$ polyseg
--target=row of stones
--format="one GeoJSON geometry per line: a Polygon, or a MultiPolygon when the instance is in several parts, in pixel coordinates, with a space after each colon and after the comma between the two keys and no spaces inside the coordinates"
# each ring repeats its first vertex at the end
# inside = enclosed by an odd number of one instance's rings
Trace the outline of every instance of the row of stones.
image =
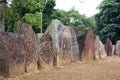
{"type": "MultiPolygon", "coordinates": [[[[1,32],[0,35],[0,71],[3,75],[7,76],[14,75],[18,75],[25,72],[28,72],[43,68],[45,69],[52,68],[54,64],[55,65],[60,65],[68,63],[70,63],[81,60],[83,61],[90,60],[95,58],[96,59],[104,57],[111,55],[111,54],[113,47],[111,48],[112,43],[111,43],[109,39],[106,40],[105,47],[104,49],[104,46],[97,35],[95,38],[94,35],[92,28],[90,27],[85,29],[85,34],[77,38],[76,39],[76,34],[73,28],[68,26],[63,25],[60,21],[56,20],[53,20],[51,24],[48,27],[44,34],[38,34],[36,38],[36,36],[30,25],[27,24],[22,22],[18,22],[16,23],[14,28],[14,32],[12,33],[1,32]]],[[[119,43],[119,47],[117,43],[115,50],[116,49],[116,54],[120,54],[118,52],[120,52],[120,45],[119,43]]]]}

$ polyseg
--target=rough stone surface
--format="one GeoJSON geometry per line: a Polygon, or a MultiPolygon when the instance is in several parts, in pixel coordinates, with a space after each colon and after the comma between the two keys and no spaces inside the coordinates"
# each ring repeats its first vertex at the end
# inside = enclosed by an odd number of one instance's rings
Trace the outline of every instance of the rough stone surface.
{"type": "Polygon", "coordinates": [[[115,45],[112,45],[112,55],[115,55],[115,45]]]}
{"type": "Polygon", "coordinates": [[[105,49],[107,53],[107,56],[112,56],[112,43],[108,37],[105,42],[105,49]]]}
{"type": "Polygon", "coordinates": [[[59,40],[60,47],[59,45],[60,50],[60,54],[62,63],[71,63],[72,59],[72,55],[71,46],[72,46],[71,35],[69,28],[70,27],[65,27],[61,32],[59,38],[60,42],[59,40]]]}
{"type": "Polygon", "coordinates": [[[26,72],[28,72],[33,71],[37,69],[37,51],[36,47],[37,49],[36,42],[36,37],[35,33],[32,28],[29,24],[18,21],[15,25],[14,30],[14,32],[21,34],[24,36],[24,47],[26,52],[25,57],[26,55],[25,68],[26,72]]]}
{"type": "Polygon", "coordinates": [[[116,55],[120,55],[120,40],[118,40],[116,44],[115,53],[116,55]]]}
{"type": "Polygon", "coordinates": [[[79,51],[80,59],[83,61],[92,60],[94,57],[94,35],[93,31],[91,27],[89,27],[85,29],[85,34],[79,37],[78,38],[79,51]]]}
{"type": "Polygon", "coordinates": [[[13,75],[12,76],[21,74],[25,72],[25,68],[24,70],[25,64],[24,66],[25,62],[25,55],[24,57],[25,53],[24,47],[23,40],[24,42],[23,38],[24,40],[23,36],[16,33],[7,33],[3,32],[5,33],[0,33],[0,73],[4,75],[5,76],[9,76],[13,75]]]}
{"type": "MultiPolygon", "coordinates": [[[[65,46],[66,47],[67,45],[67,51],[69,46],[70,51],[70,55],[72,55],[74,59],[78,60],[78,57],[79,53],[77,40],[75,31],[74,30],[72,27],[67,27],[62,24],[59,20],[53,20],[52,22],[48,27],[45,33],[47,33],[51,35],[53,40],[53,49],[56,55],[57,59],[53,59],[58,61],[53,61],[56,62],[55,64],[59,65],[63,63],[64,60],[61,59],[63,59],[62,57],[64,50],[66,53],[66,50],[62,47],[65,46]],[[65,43],[60,43],[63,42],[65,43]],[[66,44],[69,43],[71,44],[66,44]],[[66,31],[68,32],[65,32],[66,31]]],[[[71,60],[67,61],[70,62],[70,61],[71,60]]],[[[67,62],[66,60],[65,62],[67,62]]]]}
{"type": "Polygon", "coordinates": [[[0,32],[5,32],[5,20],[1,12],[0,13],[0,32]]]}
{"type": "Polygon", "coordinates": [[[56,47],[59,52],[59,35],[61,31],[64,26],[60,21],[56,19],[57,20],[53,20],[48,27],[45,32],[46,34],[50,34],[52,36],[53,42],[53,46],[55,49],[56,47]]]}
{"type": "Polygon", "coordinates": [[[100,46],[101,44],[100,50],[101,58],[108,56],[107,55],[107,51],[106,53],[105,47],[101,41],[100,42],[100,46]]]}
{"type": "Polygon", "coordinates": [[[64,25],[58,20],[57,19],[54,20],[50,24],[47,29],[46,29],[45,34],[50,34],[53,40],[53,50],[56,50],[57,53],[56,53],[56,57],[55,56],[53,60],[55,60],[55,61],[53,61],[55,65],[56,64],[58,67],[61,63],[60,59],[59,59],[60,50],[59,50],[59,35],[64,26],[64,25]],[[56,60],[57,60],[57,61],[56,60]],[[55,63],[56,62],[56,63],[55,63]]]}
{"type": "Polygon", "coordinates": [[[72,51],[72,55],[73,55],[75,61],[78,61],[79,59],[79,54],[78,43],[75,30],[74,31],[73,27],[69,27],[71,35],[71,42],[72,46],[71,47],[72,51]]]}
{"type": "Polygon", "coordinates": [[[94,43],[95,50],[94,48],[95,59],[97,59],[107,56],[107,54],[105,50],[104,46],[100,40],[98,35],[97,37],[96,35],[95,40],[95,45],[94,43]]]}
{"type": "Polygon", "coordinates": [[[53,46],[52,37],[48,34],[44,34],[39,40],[38,47],[39,45],[39,53],[38,51],[39,55],[39,57],[38,61],[39,59],[38,64],[39,62],[38,67],[41,68],[46,69],[54,67],[53,66],[53,46]]]}

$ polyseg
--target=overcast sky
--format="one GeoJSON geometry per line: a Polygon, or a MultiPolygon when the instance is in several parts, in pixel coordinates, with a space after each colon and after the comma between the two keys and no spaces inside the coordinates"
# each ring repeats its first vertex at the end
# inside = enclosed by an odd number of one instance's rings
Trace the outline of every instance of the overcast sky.
{"type": "Polygon", "coordinates": [[[99,11],[95,9],[97,8],[96,7],[100,4],[100,2],[104,1],[102,0],[56,0],[56,7],[54,8],[57,8],[62,9],[67,11],[71,9],[73,7],[77,10],[82,14],[84,14],[89,17],[93,15],[99,11]],[[79,2],[81,1],[81,3],[79,2]]]}

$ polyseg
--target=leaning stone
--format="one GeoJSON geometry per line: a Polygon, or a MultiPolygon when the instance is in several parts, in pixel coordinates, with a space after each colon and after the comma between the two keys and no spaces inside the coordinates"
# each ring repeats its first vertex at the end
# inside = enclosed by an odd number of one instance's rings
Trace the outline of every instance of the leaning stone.
{"type": "Polygon", "coordinates": [[[116,44],[115,53],[116,55],[120,55],[120,40],[118,40],[116,44]]]}
{"type": "Polygon", "coordinates": [[[89,27],[85,29],[85,34],[79,37],[78,38],[79,51],[80,59],[83,61],[92,60],[94,57],[94,35],[93,31],[91,27],[89,27]]]}
{"type": "Polygon", "coordinates": [[[108,37],[105,42],[105,47],[107,54],[107,56],[112,56],[112,43],[108,37]]]}
{"type": "Polygon", "coordinates": [[[35,71],[37,68],[37,50],[36,41],[36,37],[35,33],[32,28],[29,24],[18,21],[15,25],[14,30],[14,32],[21,34],[24,36],[24,47],[26,51],[26,53],[25,58],[26,56],[25,70],[26,72],[35,71]]]}
{"type": "Polygon", "coordinates": [[[53,66],[53,43],[52,38],[49,34],[46,34],[42,35],[42,36],[39,40],[39,42],[38,47],[39,45],[38,49],[39,47],[39,51],[38,54],[39,54],[38,57],[39,55],[38,62],[38,68],[41,69],[51,69],[53,66]]]}
{"type": "Polygon", "coordinates": [[[24,66],[25,68],[25,53],[23,41],[24,38],[23,35],[20,35],[16,33],[7,33],[3,32],[5,33],[0,33],[0,73],[4,75],[5,76],[13,76],[23,74],[25,71],[24,66]]]}

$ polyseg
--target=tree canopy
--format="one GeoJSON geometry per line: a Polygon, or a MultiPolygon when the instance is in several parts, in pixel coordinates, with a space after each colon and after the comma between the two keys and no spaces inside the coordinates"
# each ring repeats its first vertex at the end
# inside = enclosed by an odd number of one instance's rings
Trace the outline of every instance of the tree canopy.
{"type": "Polygon", "coordinates": [[[98,7],[98,8],[100,11],[98,14],[97,13],[95,18],[97,26],[98,26],[96,30],[98,35],[100,35],[101,38],[104,42],[106,38],[110,38],[111,39],[113,43],[117,43],[115,42],[120,39],[120,0],[103,0],[103,1],[98,7]]]}
{"type": "Polygon", "coordinates": [[[55,4],[55,0],[12,0],[12,1],[11,5],[7,6],[8,5],[2,5],[4,6],[0,7],[0,11],[1,9],[3,13],[4,11],[4,14],[6,22],[6,31],[12,31],[13,29],[13,27],[16,21],[20,20],[26,22],[30,24],[36,33],[39,33],[40,31],[40,27],[41,25],[42,24],[43,24],[42,27],[43,27],[42,29],[43,33],[52,20],[53,19],[59,19],[63,24],[71,26],[74,26],[74,28],[77,34],[77,36],[79,36],[83,33],[85,28],[89,26],[95,27],[94,18],[94,17],[89,18],[84,15],[81,15],[78,11],[73,8],[72,8],[68,11],[66,11],[58,9],[54,9],[55,4]],[[42,19],[42,23],[41,23],[41,21],[42,19]]]}

